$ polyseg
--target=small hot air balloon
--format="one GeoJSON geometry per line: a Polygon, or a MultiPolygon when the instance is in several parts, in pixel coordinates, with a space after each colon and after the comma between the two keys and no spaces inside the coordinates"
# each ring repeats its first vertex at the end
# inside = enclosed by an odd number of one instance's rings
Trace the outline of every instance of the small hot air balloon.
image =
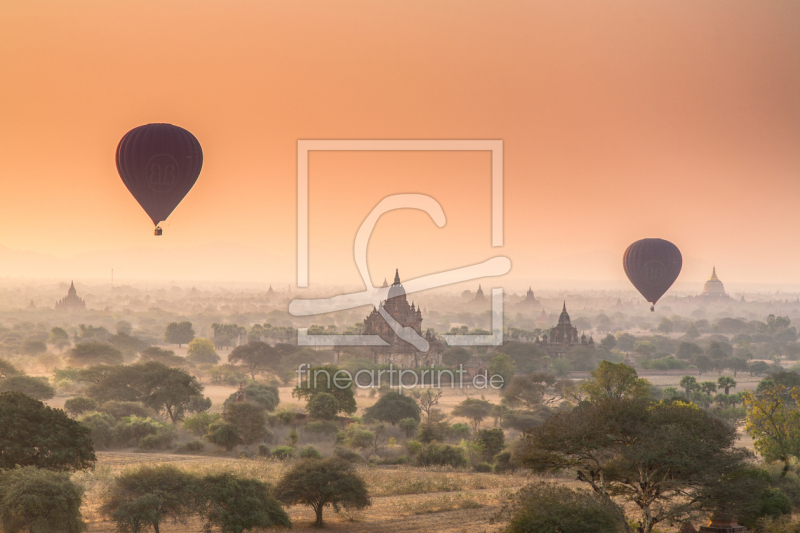
{"type": "Polygon", "coordinates": [[[663,294],[667,291],[677,278],[682,266],[682,257],[678,248],[671,242],[657,238],[647,238],[635,242],[628,247],[623,256],[623,266],[626,274],[633,285],[651,304],[651,311],[654,311],[654,305],[663,294]]]}
{"type": "Polygon", "coordinates": [[[201,147],[197,139],[188,130],[169,124],[147,124],[133,129],[124,135],[117,147],[116,156],[117,169],[125,185],[155,224],[155,235],[161,235],[162,231],[158,224],[166,219],[182,200],[196,182],[202,168],[203,156],[201,147]]]}

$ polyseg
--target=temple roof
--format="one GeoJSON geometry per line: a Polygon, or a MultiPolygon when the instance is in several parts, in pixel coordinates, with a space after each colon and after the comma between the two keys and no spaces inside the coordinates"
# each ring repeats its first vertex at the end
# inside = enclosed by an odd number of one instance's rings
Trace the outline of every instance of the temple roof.
{"type": "Polygon", "coordinates": [[[703,289],[703,294],[725,294],[724,286],[723,284],[716,275],[715,266],[712,269],[712,274],[708,281],[705,282],[703,289]]]}
{"type": "Polygon", "coordinates": [[[399,274],[399,269],[396,269],[396,272],[394,282],[390,288],[388,294],[389,299],[397,297],[404,297],[406,293],[400,281],[399,274]]]}
{"type": "Polygon", "coordinates": [[[566,309],[565,300],[563,306],[563,307],[558,323],[561,324],[571,324],[569,315],[568,314],[566,309]]]}

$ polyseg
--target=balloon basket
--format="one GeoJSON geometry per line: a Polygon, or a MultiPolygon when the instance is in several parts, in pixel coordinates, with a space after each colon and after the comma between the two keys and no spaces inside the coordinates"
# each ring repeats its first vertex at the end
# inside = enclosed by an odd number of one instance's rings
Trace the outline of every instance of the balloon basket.
{"type": "Polygon", "coordinates": [[[158,226],[156,226],[154,230],[154,235],[157,236],[161,236],[162,234],[162,229],[158,226]]]}
{"type": "Polygon", "coordinates": [[[651,305],[650,310],[652,312],[654,312],[654,305],[651,305]]]}

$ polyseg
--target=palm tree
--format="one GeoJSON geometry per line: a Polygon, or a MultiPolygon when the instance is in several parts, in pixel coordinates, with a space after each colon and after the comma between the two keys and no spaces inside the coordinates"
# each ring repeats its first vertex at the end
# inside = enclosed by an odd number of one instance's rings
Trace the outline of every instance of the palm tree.
{"type": "Polygon", "coordinates": [[[735,388],[737,385],[736,381],[730,376],[720,376],[717,381],[717,385],[719,388],[724,389],[726,395],[728,395],[731,388],[735,388]]]}

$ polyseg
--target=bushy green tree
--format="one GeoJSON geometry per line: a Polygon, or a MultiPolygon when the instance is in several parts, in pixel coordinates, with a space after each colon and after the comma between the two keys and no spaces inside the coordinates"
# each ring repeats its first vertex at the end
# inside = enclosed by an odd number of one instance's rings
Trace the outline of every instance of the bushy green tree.
{"type": "Polygon", "coordinates": [[[223,447],[227,451],[231,451],[237,446],[243,444],[243,441],[234,425],[224,421],[211,423],[205,437],[210,443],[223,447]]]}
{"type": "Polygon", "coordinates": [[[281,357],[279,352],[268,344],[260,341],[254,341],[244,345],[238,346],[228,355],[228,361],[232,364],[242,364],[251,375],[251,379],[255,379],[255,374],[267,371],[275,372],[279,369],[281,357]]]}
{"type": "Polygon", "coordinates": [[[486,461],[491,461],[493,457],[502,451],[505,445],[505,439],[503,430],[499,428],[495,428],[491,429],[478,430],[475,435],[475,443],[481,446],[486,461]]]}
{"type": "Polygon", "coordinates": [[[41,469],[32,466],[0,471],[0,524],[5,533],[14,533],[26,531],[30,533],[80,533],[86,530],[86,526],[82,519],[80,511],[83,490],[72,482],[68,474],[41,469]]]}
{"type": "Polygon", "coordinates": [[[173,322],[167,325],[164,336],[165,341],[171,344],[178,344],[179,347],[192,341],[195,335],[191,322],[185,321],[183,322],[173,322]]]}
{"type": "MultiPolygon", "coordinates": [[[[498,376],[502,377],[502,387],[506,387],[510,382],[516,371],[516,363],[512,360],[510,356],[501,353],[492,359],[488,367],[489,380],[491,380],[493,376],[498,376]]],[[[491,382],[496,384],[496,377],[495,380],[491,382]]]]}
{"type": "Polygon", "coordinates": [[[471,398],[467,398],[455,406],[452,412],[452,416],[467,418],[472,425],[473,431],[477,431],[480,423],[491,415],[493,405],[484,399],[471,398]]]}
{"type": "Polygon", "coordinates": [[[166,366],[185,366],[187,361],[183,358],[176,355],[174,351],[170,350],[166,350],[156,346],[151,346],[141,351],[140,356],[140,361],[154,361],[162,364],[166,366]]]}
{"type": "Polygon", "coordinates": [[[337,403],[337,413],[354,414],[357,409],[352,380],[349,374],[332,365],[324,367],[312,367],[303,374],[300,384],[293,389],[292,396],[297,398],[310,400],[315,395],[322,392],[333,395],[337,403]]]}
{"type": "Polygon", "coordinates": [[[229,473],[205,476],[200,484],[200,495],[201,513],[205,520],[205,530],[210,531],[215,526],[223,533],[239,533],[259,528],[270,528],[278,526],[291,527],[291,521],[279,502],[270,496],[268,485],[255,479],[241,478],[229,473]]]}
{"type": "Polygon", "coordinates": [[[63,410],[51,408],[39,401],[17,392],[0,393],[0,463],[0,469],[11,469],[17,466],[31,466],[58,471],[70,471],[91,468],[96,460],[92,444],[89,430],[76,421],[69,418],[63,410]]]}
{"type": "Polygon", "coordinates": [[[241,438],[244,444],[252,444],[260,441],[269,435],[266,425],[265,409],[261,405],[249,402],[242,403],[231,403],[227,405],[223,416],[224,420],[233,425],[236,431],[241,438]]]}
{"type": "Polygon", "coordinates": [[[411,418],[419,422],[420,420],[420,409],[415,401],[411,397],[400,394],[396,392],[390,392],[385,394],[373,405],[367,408],[363,417],[365,421],[373,420],[377,420],[390,423],[394,426],[401,420],[405,418],[411,418]]]}
{"type": "Polygon", "coordinates": [[[69,335],[63,328],[57,327],[53,327],[47,339],[47,343],[55,346],[59,351],[59,352],[63,351],[63,348],[70,345],[70,340],[69,335]]]}
{"type": "Polygon", "coordinates": [[[43,378],[24,375],[14,375],[0,380],[0,393],[12,391],[22,393],[32,398],[39,400],[46,400],[55,397],[55,391],[49,384],[47,379],[43,378]]]}
{"type": "Polygon", "coordinates": [[[333,420],[337,417],[338,406],[335,397],[331,394],[322,392],[312,396],[308,403],[306,408],[310,416],[313,418],[321,420],[333,420]]]}
{"type": "Polygon", "coordinates": [[[185,523],[195,509],[197,486],[196,480],[188,473],[172,465],[166,464],[155,466],[147,465],[125,471],[117,477],[105,494],[101,512],[110,518],[116,525],[118,530],[124,533],[140,533],[151,527],[159,533],[161,524],[169,520],[180,523],[185,523]]]}
{"type": "Polygon", "coordinates": [[[187,359],[194,363],[206,363],[216,365],[220,360],[213,343],[210,339],[197,337],[188,343],[187,359]]]}
{"type": "Polygon", "coordinates": [[[518,492],[509,506],[505,508],[501,516],[508,518],[508,523],[503,533],[620,533],[626,530],[619,512],[610,504],[591,492],[575,490],[561,485],[541,483],[527,486],[518,492]]]}
{"type": "Polygon", "coordinates": [[[123,363],[124,359],[121,351],[109,344],[97,342],[85,342],[76,344],[68,354],[67,359],[68,364],[75,367],[83,367],[97,365],[119,365],[123,363]]]}
{"type": "Polygon", "coordinates": [[[65,400],[64,408],[71,416],[76,417],[88,411],[96,410],[98,406],[97,402],[89,398],[79,396],[65,400]]]}
{"type": "MultiPolygon", "coordinates": [[[[279,391],[277,387],[256,381],[248,383],[243,389],[249,402],[254,402],[260,405],[266,410],[271,412],[275,410],[279,403],[279,391]]],[[[226,401],[226,404],[235,400],[238,392],[233,392],[226,401]]]]}
{"type": "Polygon", "coordinates": [[[348,462],[339,458],[330,458],[326,459],[303,459],[294,464],[283,476],[275,488],[276,499],[288,505],[310,505],[316,514],[315,526],[324,527],[323,511],[326,506],[333,506],[337,511],[342,507],[346,508],[361,509],[371,505],[366,485],[362,479],[348,462]]]}

